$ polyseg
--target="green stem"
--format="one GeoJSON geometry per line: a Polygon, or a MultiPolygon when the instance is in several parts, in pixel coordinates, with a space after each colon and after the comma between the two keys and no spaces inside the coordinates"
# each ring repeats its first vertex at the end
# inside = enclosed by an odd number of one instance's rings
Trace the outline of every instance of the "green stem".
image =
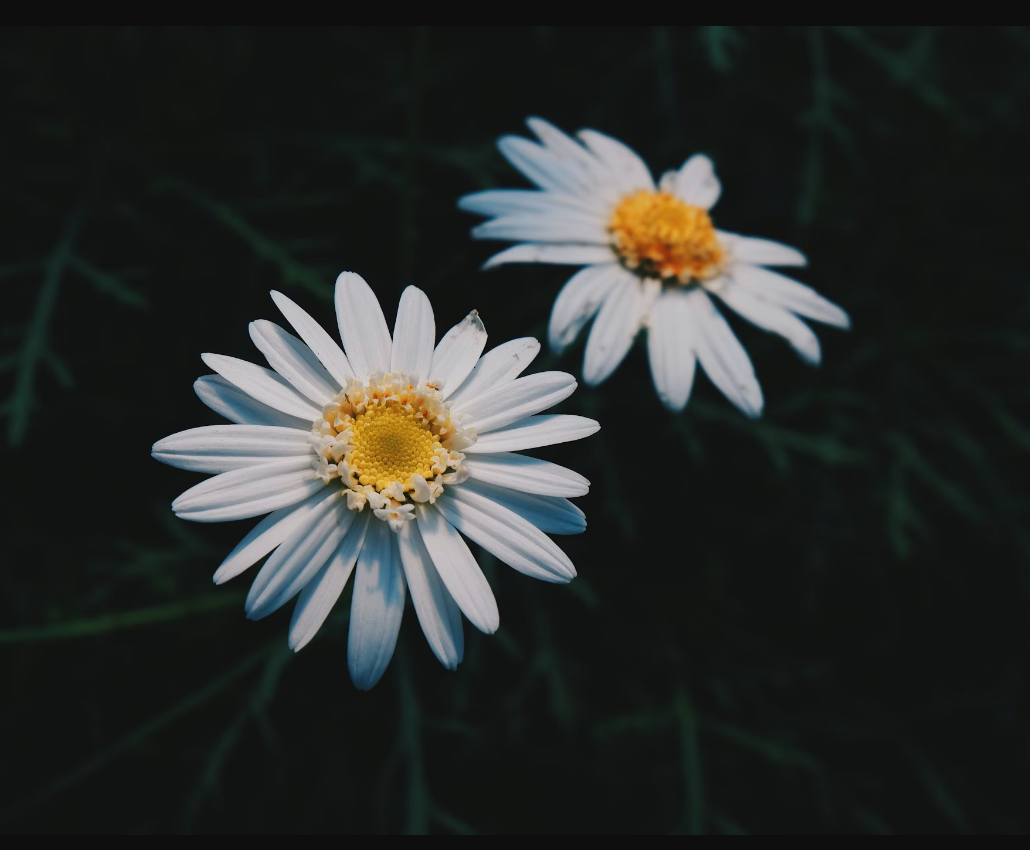
{"type": "Polygon", "coordinates": [[[699,746],[697,717],[686,690],[680,687],[675,694],[675,710],[677,717],[685,785],[687,832],[692,835],[705,834],[705,812],[704,783],[699,746]]]}
{"type": "Polygon", "coordinates": [[[57,245],[47,261],[44,279],[37,298],[35,310],[26,330],[20,354],[20,360],[13,394],[9,406],[10,418],[8,433],[9,444],[19,446],[23,440],[34,401],[33,390],[36,369],[45,352],[49,326],[56,304],[60,281],[71,258],[72,248],[83,218],[83,209],[80,205],[71,216],[57,245]]]}
{"type": "Polygon", "coordinates": [[[83,619],[45,626],[0,632],[0,644],[12,644],[64,639],[99,635],[134,627],[176,620],[192,614],[202,613],[242,604],[243,598],[239,593],[215,593],[192,600],[107,615],[90,619],[83,619]]]}
{"type": "Polygon", "coordinates": [[[37,792],[15,803],[0,813],[0,823],[8,822],[85,780],[105,767],[117,757],[141,744],[177,720],[185,716],[217,695],[267,657],[270,649],[266,645],[219,676],[200,689],[130,732],[112,745],[37,792]]]}

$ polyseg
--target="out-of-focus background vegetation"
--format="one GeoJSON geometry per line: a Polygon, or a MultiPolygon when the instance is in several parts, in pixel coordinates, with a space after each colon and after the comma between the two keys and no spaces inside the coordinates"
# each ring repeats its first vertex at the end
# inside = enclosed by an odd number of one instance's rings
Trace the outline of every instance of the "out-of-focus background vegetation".
{"type": "MultiPolygon", "coordinates": [[[[5,29],[0,36],[0,370],[3,441],[0,826],[4,831],[241,832],[1024,832],[1030,779],[1030,526],[1030,258],[1028,252],[1030,30],[1023,28],[282,29],[5,29]],[[562,409],[599,418],[599,436],[543,453],[590,476],[587,534],[561,540],[581,573],[569,587],[538,584],[483,556],[503,617],[495,637],[466,628],[466,660],[455,674],[439,668],[409,609],[394,663],[371,694],[355,691],[346,672],[346,600],[318,639],[296,657],[285,647],[289,608],[257,624],[242,616],[248,576],[216,589],[209,576],[251,522],[196,526],[173,518],[169,502],[200,478],[153,462],[150,444],[177,430],[218,421],[191,392],[205,350],[260,360],[246,336],[250,319],[278,318],[267,290],[280,287],[332,328],[331,283],[340,270],[357,270],[378,290],[390,321],[401,289],[414,282],[431,295],[441,332],[478,307],[495,343],[530,333],[543,339],[551,302],[571,270],[556,266],[477,270],[497,245],[472,242],[455,199],[483,187],[525,185],[493,147],[498,135],[524,132],[524,116],[542,115],[570,132],[587,125],[627,141],[660,173],[700,150],[713,157],[724,185],[716,225],[798,245],[812,261],[798,276],[852,313],[851,333],[820,328],[825,366],[809,370],[779,340],[729,317],[753,357],[768,402],[764,419],[748,422],[702,378],[683,416],[659,407],[640,344],[608,384],[580,390],[562,409]]],[[[542,354],[535,367],[579,371],[582,345],[560,359],[542,354]]]]}

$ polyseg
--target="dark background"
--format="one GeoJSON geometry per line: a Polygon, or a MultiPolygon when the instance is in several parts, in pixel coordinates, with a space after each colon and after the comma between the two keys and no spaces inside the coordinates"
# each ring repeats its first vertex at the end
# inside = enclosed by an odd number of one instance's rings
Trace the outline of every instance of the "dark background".
{"type": "MultiPolygon", "coordinates": [[[[0,35],[0,402],[3,418],[0,826],[4,831],[237,832],[1024,832],[1030,778],[1029,654],[1030,292],[1027,275],[1030,30],[1017,28],[277,29],[4,29],[0,35]],[[601,420],[599,436],[539,453],[591,477],[586,534],[560,540],[581,573],[569,587],[539,584],[483,556],[503,617],[493,638],[466,627],[466,661],[452,674],[435,662],[409,609],[393,665],[372,693],[357,692],[346,675],[347,592],[320,636],[296,657],[285,647],[289,608],[254,624],[241,611],[249,575],[214,589],[209,576],[252,522],[199,526],[174,519],[169,502],[199,478],[152,461],[151,443],[181,429],[218,421],[191,392],[205,350],[260,360],[246,336],[250,319],[278,317],[267,290],[280,287],[332,329],[331,283],[341,269],[360,272],[378,292],[391,325],[401,288],[414,282],[431,296],[441,332],[478,307],[495,344],[528,333],[544,339],[550,305],[571,268],[525,265],[478,271],[498,244],[474,243],[455,199],[483,187],[525,185],[493,147],[499,134],[525,133],[524,116],[541,115],[568,131],[592,126],[634,146],[658,175],[700,150],[713,157],[724,186],[716,226],[797,244],[812,261],[798,275],[853,315],[851,333],[819,327],[825,366],[807,369],[780,340],[729,317],[752,356],[768,402],[763,420],[747,421],[701,377],[685,414],[671,415],[657,402],[640,342],[606,385],[581,389],[561,409],[601,420]]],[[[559,360],[543,353],[534,366],[579,372],[583,341],[559,360]]]]}

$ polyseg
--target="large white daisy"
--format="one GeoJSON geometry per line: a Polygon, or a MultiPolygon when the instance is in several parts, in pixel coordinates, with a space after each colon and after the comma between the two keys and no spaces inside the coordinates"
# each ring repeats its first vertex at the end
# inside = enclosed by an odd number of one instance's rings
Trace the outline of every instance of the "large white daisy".
{"type": "Polygon", "coordinates": [[[289,632],[289,645],[297,651],[314,637],[354,572],[347,660],[354,684],[369,689],[382,677],[395,648],[407,591],[432,650],[444,666],[454,670],[464,654],[461,612],[480,630],[492,634],[500,621],[494,596],[462,534],[520,572],[550,582],[568,582],[577,574],[571,561],[547,535],[583,532],[585,517],[567,498],[587,494],[589,481],[570,469],[514,452],[584,438],[599,429],[595,421],[574,415],[536,415],[571,395],[577,382],[566,373],[548,371],[519,378],[541,347],[532,337],[509,341],[483,354],[487,333],[475,310],[435,345],[433,308],[423,291],[409,286],[401,297],[392,338],[377,297],[359,275],[344,272],[337,280],[335,302],[343,349],[307,313],[280,292],[271,296],[300,339],[267,320],[250,323],[250,335],[272,369],[224,355],[204,354],[203,361],[218,374],[199,378],[194,387],[202,402],[236,424],[193,428],[158,441],[152,456],[173,466],[216,475],[183,493],[172,505],[178,517],[205,523],[269,515],[249,532],[214,573],[216,584],[235,577],[269,553],[249,592],[245,609],[252,620],[267,616],[299,593],[289,632]]]}
{"type": "Polygon", "coordinates": [[[799,316],[845,329],[850,325],[848,314],[813,290],[763,266],[805,266],[806,259],[798,250],[779,243],[716,230],[708,213],[722,190],[711,161],[701,154],[690,157],[678,171],[665,172],[657,186],[643,160],[623,143],[593,130],[580,130],[577,141],[544,120],[533,118],[526,121],[540,142],[510,135],[497,142],[503,156],[542,190],[492,190],[465,196],[458,202],[462,209],[496,218],[473,229],[473,237],[521,242],[489,259],[484,268],[518,261],[586,266],[568,281],[555,301],[549,324],[549,343],[557,353],[569,346],[590,319],[594,320],[585,349],[583,379],[593,386],[605,380],[626,356],[639,329],[647,328],[650,367],[659,398],[672,410],[683,410],[690,396],[697,362],[722,392],[748,416],[760,416],[764,399],[749,357],[709,295],[714,295],[749,322],[784,337],[808,364],[820,363],[819,340],[799,316]]]}

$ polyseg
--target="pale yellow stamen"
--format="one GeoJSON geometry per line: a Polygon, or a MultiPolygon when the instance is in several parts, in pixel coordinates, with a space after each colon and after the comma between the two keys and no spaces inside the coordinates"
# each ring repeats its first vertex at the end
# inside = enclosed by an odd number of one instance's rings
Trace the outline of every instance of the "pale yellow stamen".
{"type": "Polygon", "coordinates": [[[371,376],[367,383],[353,381],[327,405],[312,426],[315,474],[328,484],[336,478],[344,485],[348,509],[360,511],[370,504],[379,520],[389,521],[397,532],[414,517],[409,497],[415,502],[432,504],[444,491],[444,484],[461,483],[468,475],[460,449],[475,443],[475,429],[463,429],[453,421],[436,388],[416,384],[404,375],[379,374],[371,376]]]}
{"type": "Polygon", "coordinates": [[[670,193],[641,190],[623,199],[615,209],[608,226],[615,249],[624,265],[642,276],[687,284],[693,281],[703,282],[717,276],[721,271],[725,257],[710,218],[704,209],[685,203],[670,193]]]}

